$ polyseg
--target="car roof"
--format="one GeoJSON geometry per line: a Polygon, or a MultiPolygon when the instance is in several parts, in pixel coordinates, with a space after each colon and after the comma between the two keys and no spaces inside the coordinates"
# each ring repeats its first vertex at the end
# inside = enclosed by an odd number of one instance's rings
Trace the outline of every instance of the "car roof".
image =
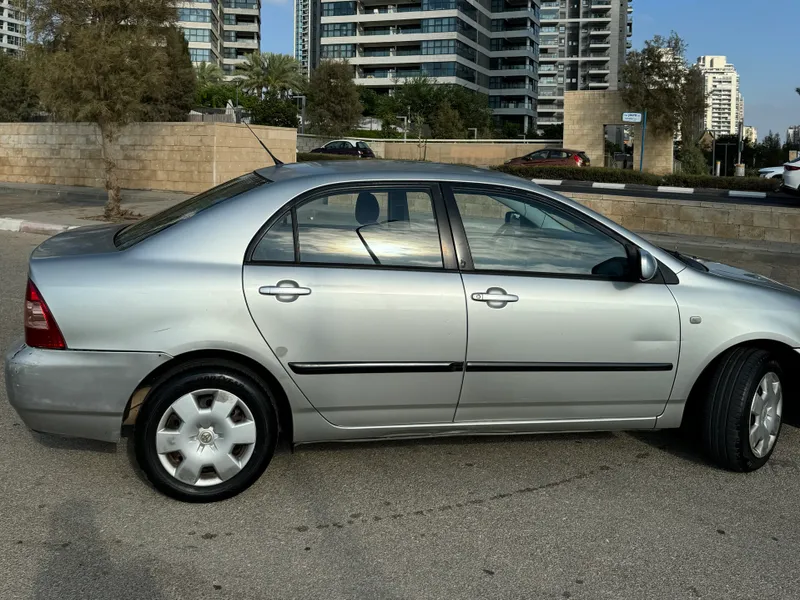
{"type": "Polygon", "coordinates": [[[558,150],[566,152],[575,153],[583,153],[586,151],[580,150],[576,150],[564,148],[554,147],[549,147],[549,146],[543,149],[548,150],[558,150]]]}
{"type": "Polygon", "coordinates": [[[335,142],[339,142],[344,141],[352,143],[354,145],[358,143],[359,142],[363,142],[363,140],[350,139],[346,138],[342,138],[340,139],[332,140],[326,143],[325,145],[335,142]]]}
{"type": "Polygon", "coordinates": [[[375,160],[366,162],[360,161],[328,161],[292,163],[263,168],[256,171],[261,177],[276,182],[283,182],[295,179],[314,179],[313,186],[358,181],[373,181],[377,180],[398,181],[436,180],[493,183],[518,186],[527,182],[517,177],[479,167],[416,161],[375,160]]]}

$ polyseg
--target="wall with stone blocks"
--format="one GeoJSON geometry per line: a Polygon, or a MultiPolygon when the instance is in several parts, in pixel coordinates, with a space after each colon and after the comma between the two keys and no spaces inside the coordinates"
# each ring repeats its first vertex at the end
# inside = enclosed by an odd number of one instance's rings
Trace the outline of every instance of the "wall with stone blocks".
{"type": "MultiPolygon", "coordinates": [[[[149,189],[199,192],[247,172],[273,164],[270,158],[245,126],[225,123],[135,123],[123,129],[112,152],[121,186],[130,189],[149,189]]],[[[9,182],[104,187],[104,173],[98,127],[91,124],[36,123],[32,124],[0,123],[0,181],[9,182]]],[[[296,130],[285,128],[254,126],[253,130],[280,160],[291,163],[295,161],[296,130]]]]}
{"type": "Polygon", "coordinates": [[[426,160],[434,162],[457,164],[468,164],[478,166],[493,166],[502,164],[509,159],[525,155],[546,147],[553,147],[552,143],[532,143],[524,144],[506,143],[430,142],[422,144],[415,141],[401,142],[384,142],[384,158],[399,160],[426,160]]]}
{"type": "MultiPolygon", "coordinates": [[[[564,147],[584,151],[591,157],[593,166],[603,166],[605,151],[604,125],[622,125],[622,114],[631,110],[624,104],[620,91],[605,91],[587,90],[565,92],[564,103],[564,147]]],[[[662,175],[673,173],[673,136],[669,134],[657,134],[649,128],[646,132],[644,164],[644,171],[662,175]]],[[[641,153],[641,125],[634,125],[634,165],[638,169],[641,153]]]]}
{"type": "Polygon", "coordinates": [[[669,198],[644,198],[594,194],[566,194],[565,195],[598,212],[631,230],[639,232],[664,233],[711,237],[734,240],[794,243],[800,244],[800,208],[699,201],[669,198]]]}

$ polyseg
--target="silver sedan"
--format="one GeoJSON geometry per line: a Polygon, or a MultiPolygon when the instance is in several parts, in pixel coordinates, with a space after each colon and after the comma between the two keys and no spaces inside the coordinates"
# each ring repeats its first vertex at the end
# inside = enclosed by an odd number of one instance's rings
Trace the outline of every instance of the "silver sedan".
{"type": "Polygon", "coordinates": [[[185,501],[211,501],[230,497],[251,485],[267,467],[280,435],[290,444],[343,440],[458,435],[688,427],[716,464],[737,471],[755,471],[769,459],[780,432],[785,397],[794,399],[800,363],[800,294],[761,276],[663,250],[575,202],[518,178],[466,167],[381,161],[280,165],[240,177],[135,224],[80,228],[49,239],[32,253],[25,309],[25,339],[9,350],[5,364],[8,398],[26,424],[36,431],[113,441],[131,424],[139,465],[158,490],[185,501]]]}

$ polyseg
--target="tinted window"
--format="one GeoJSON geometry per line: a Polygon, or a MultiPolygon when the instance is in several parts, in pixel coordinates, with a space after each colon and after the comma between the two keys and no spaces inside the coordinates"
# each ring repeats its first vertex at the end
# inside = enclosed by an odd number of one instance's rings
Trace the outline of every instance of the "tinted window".
{"type": "Polygon", "coordinates": [[[627,254],[623,245],[599,230],[567,212],[529,198],[455,190],[455,198],[465,229],[475,268],[479,270],[495,270],[611,277],[626,277],[628,272],[627,254]]]}
{"type": "Polygon", "coordinates": [[[122,229],[115,237],[115,243],[119,248],[126,249],[180,221],[186,220],[219,203],[269,182],[255,173],[251,173],[225,183],[202,193],[174,206],[153,215],[146,219],[122,229]]]}
{"type": "Polygon", "coordinates": [[[363,265],[433,267],[443,267],[440,243],[430,193],[424,189],[359,190],[355,189],[351,192],[339,193],[317,198],[296,208],[300,262],[306,263],[329,263],[363,265]]]}
{"type": "Polygon", "coordinates": [[[360,149],[369,149],[369,146],[364,142],[357,142],[356,147],[360,149]]]}
{"type": "Polygon", "coordinates": [[[538,160],[546,158],[548,152],[544,151],[533,152],[530,156],[529,154],[529,159],[534,160],[538,160]]]}
{"type": "Polygon", "coordinates": [[[336,141],[328,143],[324,147],[324,148],[329,149],[338,149],[342,147],[342,143],[337,141],[336,141]]]}
{"type": "Polygon", "coordinates": [[[353,146],[350,142],[346,141],[344,141],[340,143],[340,147],[344,149],[351,149],[354,147],[353,146]]]}
{"type": "Polygon", "coordinates": [[[551,150],[549,153],[549,158],[552,159],[564,159],[569,157],[569,154],[567,152],[559,150],[551,150]]]}

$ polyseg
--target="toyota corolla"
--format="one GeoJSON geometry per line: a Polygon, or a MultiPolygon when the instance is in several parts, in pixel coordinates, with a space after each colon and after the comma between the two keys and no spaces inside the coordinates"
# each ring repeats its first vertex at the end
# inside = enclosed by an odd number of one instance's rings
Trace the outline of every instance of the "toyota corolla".
{"type": "Polygon", "coordinates": [[[664,250],[577,203],[525,180],[485,170],[436,164],[353,161],[280,165],[242,176],[137,223],[80,228],[48,239],[31,254],[25,304],[25,339],[9,350],[4,366],[10,402],[32,430],[115,442],[132,425],[137,462],[158,490],[185,501],[211,501],[230,497],[251,485],[268,466],[280,435],[290,443],[452,435],[673,428],[689,424],[713,462],[732,471],[755,471],[769,459],[778,438],[785,404],[795,399],[794,375],[800,371],[800,294],[767,278],[664,250]]]}

